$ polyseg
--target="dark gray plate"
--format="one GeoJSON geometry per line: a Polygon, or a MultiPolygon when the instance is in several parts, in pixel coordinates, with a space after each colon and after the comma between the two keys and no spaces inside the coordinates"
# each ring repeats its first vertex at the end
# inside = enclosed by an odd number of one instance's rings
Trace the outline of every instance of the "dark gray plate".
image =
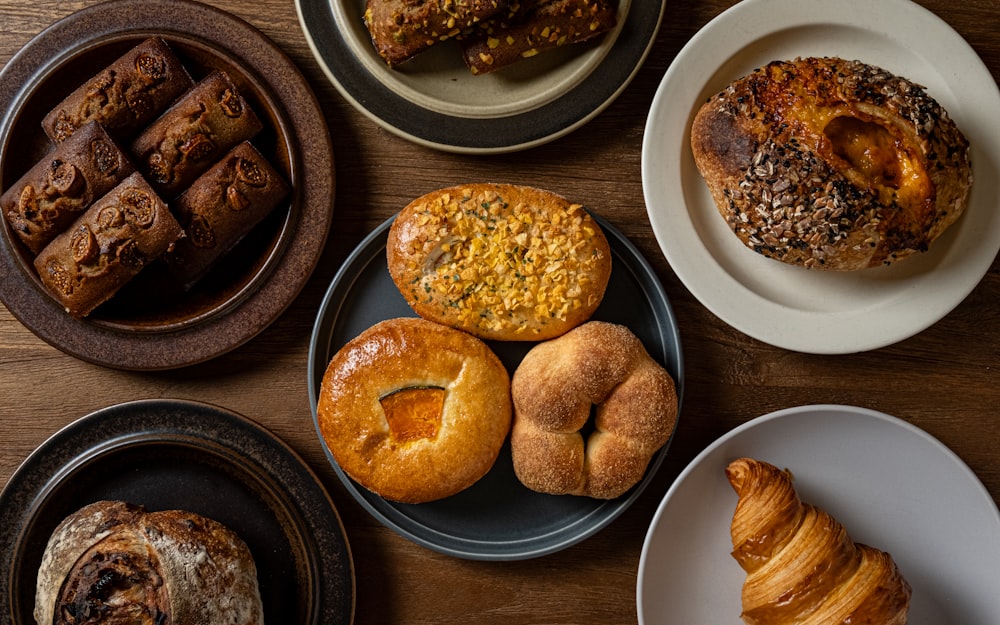
{"type": "MultiPolygon", "coordinates": [[[[358,485],[342,471],[324,444],[329,461],[350,493],[375,518],[404,537],[433,550],[463,558],[482,560],[511,560],[531,558],[558,551],[586,539],[609,524],[630,506],[650,481],[667,453],[669,442],[653,459],[644,480],[617,500],[604,501],[572,496],[553,496],[536,493],[522,486],[514,475],[508,442],[491,471],[471,488],[443,500],[415,505],[387,501],[358,485]]],[[[311,404],[316,428],[316,407],[323,374],[333,354],[346,342],[380,320],[414,315],[389,275],[384,251],[391,219],[380,226],[358,246],[335,277],[321,305],[311,341],[308,374],[311,404]]],[[[679,401],[683,394],[683,367],[680,337],[670,304],[653,270],[632,244],[606,221],[596,218],[610,241],[614,267],[603,302],[592,318],[627,325],[643,342],[651,355],[667,368],[675,380],[679,401]]],[[[488,342],[511,373],[533,343],[488,342]]]]}
{"type": "Polygon", "coordinates": [[[574,58],[584,51],[593,50],[601,42],[587,42],[544,53],[495,74],[473,77],[446,42],[390,71],[374,51],[362,19],[366,0],[296,0],[300,22],[315,57],[335,87],[352,105],[391,132],[422,145],[447,151],[471,153],[509,152],[533,147],[574,131],[602,111],[625,89],[644,61],[654,41],[661,21],[666,0],[629,0],[628,11],[614,33],[608,33],[613,39],[597,63],[586,71],[573,68],[574,58]]]}
{"type": "Polygon", "coordinates": [[[0,494],[0,594],[4,603],[0,615],[0,625],[33,625],[35,578],[48,537],[61,520],[84,505],[102,499],[124,500],[153,510],[183,509],[214,519],[233,529],[248,545],[256,562],[266,622],[318,625],[351,625],[355,602],[353,562],[339,515],[321,484],[294,451],[261,426],[235,413],[206,404],[176,400],[147,400],[114,405],[81,418],[55,434],[25,460],[0,494]]]}

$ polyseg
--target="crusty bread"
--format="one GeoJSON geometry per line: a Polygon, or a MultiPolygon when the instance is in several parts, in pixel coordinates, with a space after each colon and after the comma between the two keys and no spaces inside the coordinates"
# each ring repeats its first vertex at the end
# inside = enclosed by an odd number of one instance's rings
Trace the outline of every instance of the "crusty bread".
{"type": "Polygon", "coordinates": [[[480,338],[498,340],[543,340],[557,336],[589,319],[602,300],[610,275],[612,262],[609,244],[602,230],[582,206],[553,193],[530,187],[505,184],[469,184],[438,190],[418,198],[403,209],[390,228],[387,244],[387,262],[392,279],[413,310],[422,317],[470,332],[480,338]]]}
{"type": "Polygon", "coordinates": [[[98,200],[66,230],[53,239],[35,258],[34,265],[43,284],[68,313],[77,317],[84,317],[110,298],[152,261],[168,251],[184,233],[167,207],[137,171],[98,200]]]}
{"type": "Polygon", "coordinates": [[[515,413],[511,437],[513,465],[517,477],[526,487],[542,493],[583,495],[603,499],[618,498],[641,480],[654,454],[667,443],[676,425],[679,404],[674,381],[668,372],[648,354],[640,340],[624,325],[592,320],[555,339],[540,343],[529,351],[515,371],[511,385],[515,413]],[[592,406],[596,406],[592,433],[584,440],[592,406]]]}
{"type": "Polygon", "coordinates": [[[491,469],[509,432],[511,416],[510,382],[508,373],[496,355],[484,343],[469,334],[418,318],[399,318],[379,322],[350,341],[334,355],[325,372],[316,409],[320,434],[340,468],[360,485],[387,499],[409,503],[431,502],[457,493],[478,481],[491,469]]]}
{"type": "Polygon", "coordinates": [[[50,625],[99,622],[106,623],[170,623],[174,625],[199,625],[205,623],[230,623],[234,625],[263,625],[263,610],[254,560],[246,544],[231,530],[216,521],[187,511],[172,510],[153,512],[119,501],[100,501],[88,505],[68,516],[57,526],[46,547],[38,573],[34,614],[36,623],[50,625]]]}
{"type": "Polygon", "coordinates": [[[944,109],[917,84],[870,64],[834,58],[804,58],[791,61],[775,61],[736,81],[710,99],[698,111],[691,130],[692,154],[722,216],[744,244],[765,256],[796,265],[828,270],[855,270],[887,264],[928,248],[965,210],[972,181],[967,140],[944,109]]]}

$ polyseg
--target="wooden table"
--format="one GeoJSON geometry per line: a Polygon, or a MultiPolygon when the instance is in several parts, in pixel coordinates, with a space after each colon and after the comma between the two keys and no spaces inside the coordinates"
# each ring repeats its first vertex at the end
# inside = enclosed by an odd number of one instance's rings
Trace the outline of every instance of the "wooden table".
{"type": "MultiPolygon", "coordinates": [[[[996,413],[1000,400],[1000,262],[996,261],[974,292],[940,322],[911,338],[885,348],[853,355],[819,356],[786,351],[754,340],[720,321],[688,293],[662,256],[647,220],[640,177],[640,148],[646,114],[658,83],[677,52],[698,29],[734,2],[727,0],[669,0],[656,44],[633,82],[613,104],[583,128],[550,144],[512,155],[473,157],[439,152],[409,143],[377,126],[347,103],[326,79],[308,49],[291,0],[209,0],[258,27],[288,53],[308,78],[325,111],[336,152],[337,195],[332,232],[317,271],[289,310],[249,344],[204,365],[161,373],[127,373],[81,362],[42,342],[0,307],[0,484],[4,484],[22,461],[60,427],[101,407],[140,398],[185,398],[221,405],[258,421],[290,444],[320,476],[341,514],[352,548],[358,578],[356,623],[585,623],[627,623],[636,621],[635,584],[642,540],[660,499],[685,465],[712,440],[751,418],[780,408],[813,403],[852,404],[899,416],[943,441],[977,473],[995,500],[1000,500],[1000,419],[996,413]],[[363,237],[412,198],[439,186],[479,179],[524,181],[582,200],[625,233],[652,263],[674,307],[684,343],[686,387],[681,421],[665,464],[635,505],[596,536],[556,554],[528,561],[493,563],[456,559],[419,547],[380,525],[349,496],[328,464],[313,431],[306,382],[307,345],[319,303],[338,266],[363,237]]],[[[1000,10],[994,0],[919,0],[959,31],[988,65],[995,79],[1000,78],[1000,10]]],[[[0,0],[0,64],[44,27],[93,1],[0,0]]]]}

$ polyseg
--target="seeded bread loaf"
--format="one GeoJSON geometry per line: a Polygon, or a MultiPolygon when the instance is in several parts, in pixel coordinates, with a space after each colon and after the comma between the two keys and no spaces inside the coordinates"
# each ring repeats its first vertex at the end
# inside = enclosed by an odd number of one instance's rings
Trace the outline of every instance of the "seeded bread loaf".
{"type": "Polygon", "coordinates": [[[504,68],[524,58],[528,58],[550,49],[583,42],[605,34],[616,26],[617,1],[609,0],[539,0],[528,11],[514,13],[509,19],[492,20],[485,28],[478,29],[475,35],[462,39],[462,49],[464,61],[473,74],[485,74],[504,68]]]}
{"type": "Polygon", "coordinates": [[[706,102],[697,113],[690,134],[694,159],[723,217],[744,245],[766,256],[794,265],[831,270],[855,270],[887,264],[928,248],[965,211],[972,182],[967,140],[943,107],[915,83],[869,64],[835,58],[805,58],[792,61],[775,61],[734,82],[706,102]]]}
{"type": "Polygon", "coordinates": [[[507,10],[508,0],[367,0],[364,21],[369,31],[375,49],[390,67],[399,65],[437,43],[471,31],[479,22],[507,10]]]}
{"type": "Polygon", "coordinates": [[[180,223],[186,234],[164,258],[171,274],[185,287],[193,285],[227,252],[276,207],[290,192],[289,185],[271,164],[248,142],[243,142],[234,148],[194,182],[171,206],[171,210],[180,223]]]}
{"type": "Polygon", "coordinates": [[[135,170],[129,158],[97,122],[88,122],[69,138],[57,146],[4,192],[0,200],[0,207],[12,230],[34,255],[76,219],[97,199],[102,196],[135,170]]]}
{"type": "Polygon", "coordinates": [[[200,625],[204,624],[263,625],[263,609],[253,557],[241,537],[217,521],[187,511],[173,510],[149,512],[138,506],[118,501],[97,501],[67,516],[56,528],[45,549],[37,576],[34,615],[37,624],[53,625],[140,624],[200,625]]]}
{"type": "Polygon", "coordinates": [[[55,142],[64,141],[85,123],[92,120],[99,122],[115,138],[127,140],[156,117],[177,98],[193,86],[194,82],[169,45],[162,38],[154,37],[139,44],[75,90],[47,114],[41,123],[45,132],[55,142]]]}
{"type": "Polygon", "coordinates": [[[573,203],[554,193],[530,187],[506,184],[470,184],[438,190],[416,199],[401,211],[390,228],[387,244],[387,262],[392,279],[413,310],[421,317],[467,331],[483,339],[537,341],[558,336],[589,319],[601,302],[610,277],[612,261],[609,244],[600,227],[580,204],[573,203]]]}
{"type": "Polygon", "coordinates": [[[219,158],[234,146],[253,137],[262,130],[263,124],[240,93],[238,87],[225,72],[216,71],[202,80],[141,133],[131,145],[131,151],[135,156],[137,166],[150,183],[165,200],[171,201],[219,158]]]}
{"type": "Polygon", "coordinates": [[[183,235],[183,231],[164,203],[138,173],[134,173],[96,202],[73,224],[49,243],[35,259],[34,265],[43,284],[72,316],[84,317],[110,298],[152,261],[167,251],[183,235]]]}

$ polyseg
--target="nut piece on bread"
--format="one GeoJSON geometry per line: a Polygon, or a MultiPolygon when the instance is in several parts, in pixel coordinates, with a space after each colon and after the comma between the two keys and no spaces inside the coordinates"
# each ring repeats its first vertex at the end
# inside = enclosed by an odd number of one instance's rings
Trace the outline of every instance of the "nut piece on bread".
{"type": "Polygon", "coordinates": [[[390,228],[387,244],[387,259],[390,275],[409,305],[421,317],[466,331],[483,339],[537,341],[556,337],[589,319],[603,299],[613,264],[609,244],[601,228],[580,204],[572,203],[557,194],[531,187],[505,184],[470,184],[438,190],[418,198],[402,210],[390,228]]]}
{"type": "Polygon", "coordinates": [[[696,114],[690,135],[694,159],[721,214],[744,245],[768,257],[810,269],[855,270],[888,264],[926,249],[965,211],[972,182],[967,140],[945,110],[920,86],[877,66],[835,58],[803,58],[790,61],[775,61],[735,81],[707,101],[696,114]]]}
{"type": "Polygon", "coordinates": [[[362,486],[386,499],[408,503],[421,503],[445,498],[468,488],[485,475],[494,464],[509,431],[512,411],[509,374],[497,356],[480,340],[464,332],[419,318],[396,318],[377,323],[344,345],[333,357],[324,374],[317,404],[317,422],[321,437],[340,468],[362,486]]]}
{"type": "Polygon", "coordinates": [[[263,625],[263,610],[254,558],[240,537],[217,521],[186,511],[172,510],[149,512],[139,506],[117,501],[100,501],[88,505],[69,515],[57,526],[46,547],[37,577],[34,615],[36,623],[50,625],[81,625],[95,623],[116,623],[192,625],[207,623],[228,623],[234,625],[263,625]]]}

